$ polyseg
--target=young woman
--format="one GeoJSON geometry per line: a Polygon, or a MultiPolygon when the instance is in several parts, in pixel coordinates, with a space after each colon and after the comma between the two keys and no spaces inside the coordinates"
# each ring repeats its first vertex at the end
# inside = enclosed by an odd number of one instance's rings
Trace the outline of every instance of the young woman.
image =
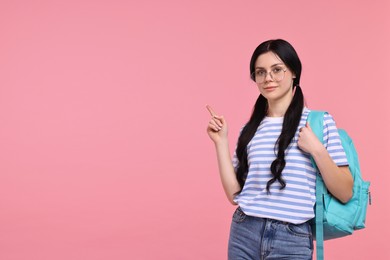
{"type": "Polygon", "coordinates": [[[230,157],[227,134],[228,130],[227,123],[224,117],[218,115],[208,106],[212,118],[208,124],[207,131],[215,146],[222,185],[229,201],[238,207],[233,215],[228,248],[228,258],[233,260],[240,259],[312,259],[313,247],[313,240],[310,222],[314,215],[316,170],[312,167],[310,157],[314,158],[329,191],[342,202],[347,202],[352,196],[353,179],[348,169],[348,163],[332,116],[327,114],[324,118],[324,144],[317,138],[306,121],[310,110],[304,106],[304,98],[300,87],[301,63],[295,50],[288,42],[279,39],[263,42],[255,49],[250,62],[250,73],[260,92],[249,121],[243,128],[239,137],[233,160],[230,157]]]}

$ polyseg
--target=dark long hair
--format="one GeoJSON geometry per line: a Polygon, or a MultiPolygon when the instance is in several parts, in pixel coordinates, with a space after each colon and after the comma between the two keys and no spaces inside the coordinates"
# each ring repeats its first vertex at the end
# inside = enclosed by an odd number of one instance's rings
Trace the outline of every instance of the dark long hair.
{"type": "MultiPolygon", "coordinates": [[[[292,140],[298,128],[304,105],[304,99],[303,94],[299,85],[302,67],[300,60],[295,50],[290,43],[284,40],[277,39],[267,41],[262,43],[255,49],[250,62],[250,71],[252,80],[254,80],[255,64],[258,57],[267,52],[272,52],[276,54],[293,73],[295,77],[293,80],[293,88],[296,88],[294,96],[284,116],[283,124],[281,133],[275,144],[275,150],[277,150],[277,157],[272,163],[270,168],[273,176],[267,183],[267,192],[270,192],[270,186],[277,180],[281,185],[281,189],[285,188],[286,184],[282,177],[282,172],[286,164],[285,157],[285,152],[292,140]]],[[[268,101],[260,94],[255,104],[251,117],[241,132],[237,144],[236,153],[238,160],[238,166],[236,172],[236,176],[241,188],[239,194],[242,190],[248,174],[248,159],[247,146],[255,134],[259,125],[266,115],[268,107],[268,101]]]]}

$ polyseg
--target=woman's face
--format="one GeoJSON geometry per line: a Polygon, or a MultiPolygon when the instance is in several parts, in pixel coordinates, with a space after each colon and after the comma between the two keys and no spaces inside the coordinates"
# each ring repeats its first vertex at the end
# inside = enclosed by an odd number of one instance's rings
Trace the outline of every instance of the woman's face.
{"type": "Polygon", "coordinates": [[[260,55],[257,59],[255,65],[255,73],[256,83],[259,89],[261,94],[270,102],[283,100],[286,102],[290,102],[293,96],[292,88],[294,75],[283,62],[276,54],[271,51],[260,55]],[[274,75],[272,78],[270,74],[274,75]]]}

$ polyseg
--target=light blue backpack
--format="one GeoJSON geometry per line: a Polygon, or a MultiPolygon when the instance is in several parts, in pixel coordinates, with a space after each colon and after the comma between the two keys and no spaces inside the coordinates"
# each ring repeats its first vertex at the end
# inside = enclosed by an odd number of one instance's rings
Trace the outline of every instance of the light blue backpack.
{"type": "MultiPolygon", "coordinates": [[[[316,186],[315,222],[313,231],[315,234],[317,260],[323,260],[324,248],[323,241],[325,240],[338,238],[352,234],[354,230],[365,229],[366,212],[368,203],[372,203],[369,189],[370,183],[362,179],[357,152],[351,139],[345,130],[338,129],[342,144],[346,154],[349,165],[349,169],[354,179],[353,190],[353,196],[350,201],[344,204],[334,197],[328,192],[324,183],[320,175],[317,175],[316,186]]],[[[318,111],[311,111],[308,117],[308,121],[313,131],[319,139],[323,142],[323,119],[326,112],[318,111]]],[[[312,158],[313,167],[317,168],[317,166],[312,158]]]]}

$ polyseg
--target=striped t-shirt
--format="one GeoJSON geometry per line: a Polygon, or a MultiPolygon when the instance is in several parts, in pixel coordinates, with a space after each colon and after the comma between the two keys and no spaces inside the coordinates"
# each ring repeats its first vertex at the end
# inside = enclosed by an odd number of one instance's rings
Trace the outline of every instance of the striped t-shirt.
{"type": "MultiPolygon", "coordinates": [[[[272,177],[270,166],[272,162],[276,159],[277,149],[275,144],[282,130],[283,117],[265,117],[259,126],[255,135],[249,143],[247,147],[249,172],[242,191],[236,196],[234,200],[241,208],[245,214],[256,217],[269,218],[296,224],[306,222],[314,217],[314,211],[313,207],[316,200],[315,192],[316,172],[311,163],[309,154],[301,150],[297,144],[299,129],[305,126],[310,109],[304,108],[299,126],[293,139],[290,145],[285,152],[286,165],[282,172],[282,178],[286,183],[286,187],[280,191],[281,184],[276,180],[270,187],[270,193],[268,194],[266,188],[267,183],[272,177]]],[[[334,162],[339,166],[348,165],[347,159],[339,137],[335,122],[331,115],[325,113],[324,120],[324,128],[323,132],[324,144],[334,162]]],[[[238,161],[235,153],[233,159],[233,166],[237,169],[238,161]]]]}

